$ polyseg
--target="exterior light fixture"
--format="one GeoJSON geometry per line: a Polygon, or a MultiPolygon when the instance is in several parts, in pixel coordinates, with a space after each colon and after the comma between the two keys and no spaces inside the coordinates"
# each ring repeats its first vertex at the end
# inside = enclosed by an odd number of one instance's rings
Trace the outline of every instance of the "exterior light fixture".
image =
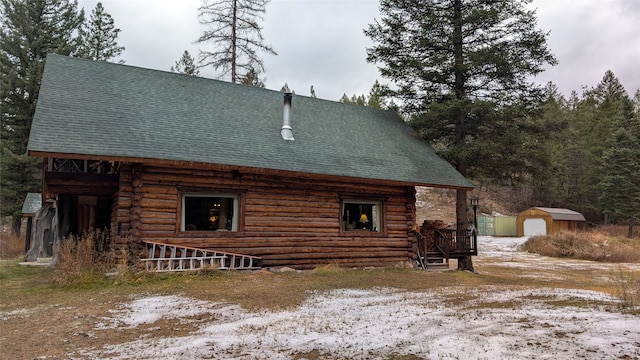
{"type": "Polygon", "coordinates": [[[479,205],[479,198],[477,197],[474,197],[470,198],[471,205],[473,209],[474,215],[474,227],[476,230],[477,232],[477,209],[479,205]]]}

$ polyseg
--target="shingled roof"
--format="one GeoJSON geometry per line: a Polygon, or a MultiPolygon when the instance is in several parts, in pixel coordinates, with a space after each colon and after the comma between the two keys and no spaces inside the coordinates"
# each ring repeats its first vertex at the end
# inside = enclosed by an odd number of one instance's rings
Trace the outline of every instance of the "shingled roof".
{"type": "Polygon", "coordinates": [[[471,188],[471,184],[424,141],[416,138],[415,133],[395,112],[294,95],[291,113],[294,141],[283,140],[280,134],[283,114],[283,94],[276,91],[173,73],[103,62],[98,62],[50,54],[47,59],[35,115],[33,120],[28,147],[30,154],[43,156],[54,155],[62,157],[86,156],[115,159],[168,160],[279,170],[354,178],[382,180],[420,185],[471,188]]]}

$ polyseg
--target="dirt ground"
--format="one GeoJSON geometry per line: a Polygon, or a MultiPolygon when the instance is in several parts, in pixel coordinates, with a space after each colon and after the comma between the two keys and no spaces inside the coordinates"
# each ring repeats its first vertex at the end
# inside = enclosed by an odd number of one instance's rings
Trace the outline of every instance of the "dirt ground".
{"type": "Polygon", "coordinates": [[[329,267],[315,271],[274,273],[267,271],[244,273],[217,272],[89,281],[67,288],[52,285],[47,278],[47,269],[19,268],[15,262],[3,262],[0,269],[0,352],[2,359],[128,359],[132,358],[213,359],[241,358],[246,359],[458,359],[469,358],[640,359],[640,311],[622,307],[616,296],[616,273],[640,275],[640,265],[603,264],[585,261],[552,259],[516,251],[521,239],[480,238],[480,256],[474,258],[477,273],[450,271],[426,272],[422,270],[395,269],[344,270],[329,267]]]}

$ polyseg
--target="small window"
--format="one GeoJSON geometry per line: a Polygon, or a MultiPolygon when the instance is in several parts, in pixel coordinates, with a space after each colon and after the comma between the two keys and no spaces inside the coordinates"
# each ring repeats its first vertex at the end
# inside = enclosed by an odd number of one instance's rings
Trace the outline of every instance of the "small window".
{"type": "Polygon", "coordinates": [[[343,231],[360,230],[364,230],[377,232],[381,232],[381,205],[380,201],[367,201],[347,200],[343,202],[342,213],[343,231]]]}
{"type": "Polygon", "coordinates": [[[226,194],[184,194],[182,201],[182,218],[181,231],[238,231],[238,196],[226,194]]]}

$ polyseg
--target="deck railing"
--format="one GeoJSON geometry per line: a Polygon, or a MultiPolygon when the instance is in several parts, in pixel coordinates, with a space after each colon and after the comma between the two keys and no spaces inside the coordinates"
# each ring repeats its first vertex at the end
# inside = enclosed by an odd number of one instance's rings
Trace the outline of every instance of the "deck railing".
{"type": "Polygon", "coordinates": [[[434,235],[435,245],[436,249],[446,258],[477,255],[477,232],[475,228],[473,229],[435,229],[434,235]]]}
{"type": "Polygon", "coordinates": [[[67,173],[85,173],[108,174],[112,174],[117,173],[117,163],[113,163],[108,161],[72,159],[58,158],[48,158],[47,161],[46,172],[67,173]]]}

